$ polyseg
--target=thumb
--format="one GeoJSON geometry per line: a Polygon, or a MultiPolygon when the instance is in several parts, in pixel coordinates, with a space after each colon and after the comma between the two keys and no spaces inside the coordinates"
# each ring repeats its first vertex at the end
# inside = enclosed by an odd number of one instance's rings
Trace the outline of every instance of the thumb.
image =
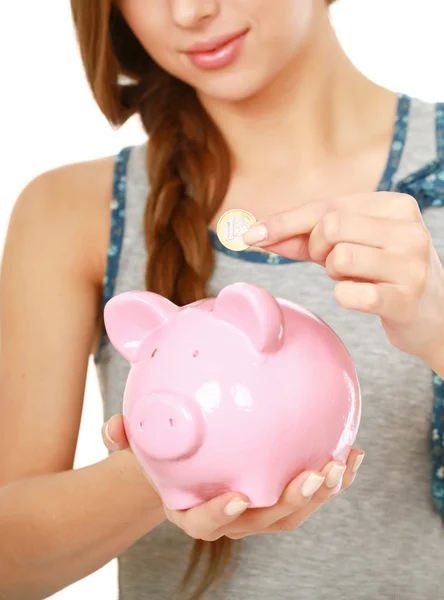
{"type": "Polygon", "coordinates": [[[124,426],[123,415],[119,414],[110,418],[102,427],[102,435],[103,441],[108,450],[113,451],[128,449],[129,445],[124,426]]]}
{"type": "Polygon", "coordinates": [[[266,242],[262,243],[260,247],[261,249],[293,260],[304,261],[312,261],[308,251],[309,243],[309,236],[306,234],[302,234],[289,239],[272,244],[267,245],[266,242]]]}

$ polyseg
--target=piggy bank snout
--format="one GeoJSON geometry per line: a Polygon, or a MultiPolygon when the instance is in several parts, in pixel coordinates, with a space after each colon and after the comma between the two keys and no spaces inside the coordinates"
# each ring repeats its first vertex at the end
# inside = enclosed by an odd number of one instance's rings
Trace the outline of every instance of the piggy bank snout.
{"type": "Polygon", "coordinates": [[[154,394],[139,402],[134,408],[129,416],[129,425],[131,442],[136,444],[147,457],[157,460],[177,460],[190,456],[196,452],[203,443],[204,435],[204,422],[200,407],[195,400],[173,394],[154,394]]]}

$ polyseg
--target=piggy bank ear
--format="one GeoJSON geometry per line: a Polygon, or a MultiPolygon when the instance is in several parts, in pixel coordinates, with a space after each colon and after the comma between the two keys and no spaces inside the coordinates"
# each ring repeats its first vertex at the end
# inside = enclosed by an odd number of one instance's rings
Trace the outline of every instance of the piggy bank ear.
{"type": "Polygon", "coordinates": [[[271,353],[276,351],[283,345],[284,321],[282,310],[276,299],[264,289],[250,284],[242,283],[237,283],[226,287],[221,291],[215,301],[213,312],[213,316],[220,320],[231,324],[245,333],[259,352],[271,353]]]}
{"type": "Polygon", "coordinates": [[[167,299],[155,293],[141,291],[139,292],[129,292],[117,295],[107,302],[104,309],[104,321],[107,334],[111,343],[125,359],[131,362],[135,362],[138,351],[143,341],[155,330],[163,325],[178,312],[178,307],[167,299]]]}

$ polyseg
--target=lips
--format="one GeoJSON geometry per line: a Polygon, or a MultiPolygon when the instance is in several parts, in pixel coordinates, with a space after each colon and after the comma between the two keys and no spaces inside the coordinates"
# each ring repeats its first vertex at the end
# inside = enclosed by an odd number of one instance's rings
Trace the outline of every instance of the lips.
{"type": "Polygon", "coordinates": [[[218,38],[213,38],[207,41],[199,42],[194,44],[185,51],[188,54],[198,54],[210,52],[213,52],[222,48],[229,43],[234,41],[242,36],[246,33],[246,30],[243,30],[236,33],[217,37],[218,38]]]}
{"type": "Polygon", "coordinates": [[[220,69],[233,63],[239,55],[248,31],[244,30],[237,33],[223,36],[206,41],[197,43],[188,48],[185,53],[194,66],[203,70],[209,70],[220,69]]]}

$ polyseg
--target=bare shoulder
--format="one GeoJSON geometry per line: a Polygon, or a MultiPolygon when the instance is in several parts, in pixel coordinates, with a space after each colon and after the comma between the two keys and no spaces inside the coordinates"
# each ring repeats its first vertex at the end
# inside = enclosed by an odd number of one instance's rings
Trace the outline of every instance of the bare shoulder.
{"type": "Polygon", "coordinates": [[[80,264],[87,268],[92,277],[102,279],[106,266],[106,257],[110,224],[110,204],[112,195],[114,156],[65,165],[42,173],[29,182],[18,197],[12,213],[10,229],[16,231],[25,231],[29,234],[31,229],[37,236],[40,231],[46,239],[51,238],[54,250],[65,248],[70,244],[73,258],[77,257],[80,264]]]}
{"type": "Polygon", "coordinates": [[[8,228],[0,272],[0,408],[0,456],[6,453],[12,458],[0,465],[0,484],[33,474],[54,472],[72,468],[81,413],[89,357],[96,346],[101,312],[101,290],[106,264],[110,222],[110,203],[112,196],[113,158],[64,166],[39,175],[23,189],[15,204],[8,228]]]}
{"type": "Polygon", "coordinates": [[[69,164],[44,172],[33,179],[23,190],[18,200],[18,204],[26,204],[27,210],[32,208],[34,200],[38,209],[47,208],[57,211],[64,210],[68,208],[87,209],[95,209],[104,204],[109,203],[112,191],[112,182],[115,157],[105,157],[94,160],[69,164]]]}

